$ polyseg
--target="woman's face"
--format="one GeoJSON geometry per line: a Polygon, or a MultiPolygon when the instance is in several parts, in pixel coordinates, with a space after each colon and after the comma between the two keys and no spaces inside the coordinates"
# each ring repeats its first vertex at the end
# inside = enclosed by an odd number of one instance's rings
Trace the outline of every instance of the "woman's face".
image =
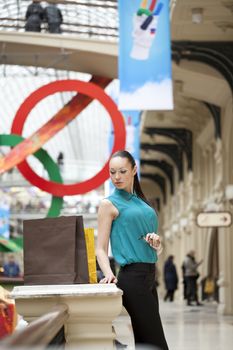
{"type": "Polygon", "coordinates": [[[136,174],[136,167],[135,165],[132,169],[132,166],[130,162],[127,158],[119,157],[115,157],[110,160],[110,176],[113,184],[116,188],[125,190],[128,192],[132,192],[133,188],[134,175],[136,174]]]}

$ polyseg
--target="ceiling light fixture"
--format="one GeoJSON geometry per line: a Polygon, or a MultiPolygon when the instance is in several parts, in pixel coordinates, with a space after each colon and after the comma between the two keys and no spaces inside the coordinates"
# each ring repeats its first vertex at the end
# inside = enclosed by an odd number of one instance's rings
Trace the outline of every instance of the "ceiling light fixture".
{"type": "Polygon", "coordinates": [[[203,8],[193,8],[191,9],[192,17],[192,23],[197,24],[199,24],[203,22],[203,8]]]}

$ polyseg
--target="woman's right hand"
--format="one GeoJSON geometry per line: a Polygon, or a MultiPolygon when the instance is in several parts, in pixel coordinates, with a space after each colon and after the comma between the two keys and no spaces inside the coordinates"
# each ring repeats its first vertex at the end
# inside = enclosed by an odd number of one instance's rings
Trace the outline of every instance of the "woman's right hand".
{"type": "Polygon", "coordinates": [[[115,275],[114,274],[111,274],[107,275],[103,278],[101,279],[99,283],[106,284],[111,283],[115,283],[115,285],[118,281],[115,275]]]}

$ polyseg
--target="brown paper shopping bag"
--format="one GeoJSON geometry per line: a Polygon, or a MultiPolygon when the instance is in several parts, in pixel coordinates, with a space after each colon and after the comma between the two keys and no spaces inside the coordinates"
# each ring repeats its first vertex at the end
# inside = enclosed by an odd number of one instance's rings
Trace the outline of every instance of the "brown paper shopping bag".
{"type": "Polygon", "coordinates": [[[88,264],[84,230],[82,216],[62,216],[62,217],[31,220],[25,220],[23,225],[24,237],[24,281],[25,285],[58,284],[89,283],[88,264]]]}

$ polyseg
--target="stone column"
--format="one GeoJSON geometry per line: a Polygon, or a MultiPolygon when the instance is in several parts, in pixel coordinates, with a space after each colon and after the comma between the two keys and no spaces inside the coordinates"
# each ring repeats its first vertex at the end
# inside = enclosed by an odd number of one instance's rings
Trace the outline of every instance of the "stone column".
{"type": "Polygon", "coordinates": [[[117,288],[115,284],[78,284],[74,285],[55,285],[25,286],[15,287],[10,296],[15,299],[17,311],[22,316],[29,322],[47,313],[54,306],[60,304],[66,304],[68,307],[69,317],[67,323],[65,324],[66,348],[72,347],[77,349],[94,350],[115,349],[114,343],[115,335],[112,329],[112,321],[121,313],[122,307],[122,291],[117,288]]]}
{"type": "Polygon", "coordinates": [[[233,302],[232,298],[233,292],[233,273],[232,268],[233,260],[232,256],[233,242],[232,235],[233,231],[231,226],[230,228],[219,228],[219,278],[217,282],[219,287],[219,297],[218,312],[222,314],[229,315],[233,315],[233,302]]]}

